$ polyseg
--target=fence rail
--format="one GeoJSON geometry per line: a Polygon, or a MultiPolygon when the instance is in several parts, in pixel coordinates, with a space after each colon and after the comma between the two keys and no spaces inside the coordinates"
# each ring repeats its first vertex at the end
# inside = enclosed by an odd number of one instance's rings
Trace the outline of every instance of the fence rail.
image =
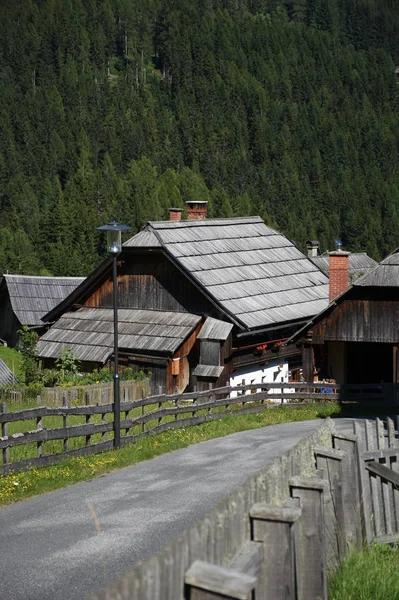
{"type": "MultiPolygon", "coordinates": [[[[383,399],[385,392],[382,386],[344,386],[336,384],[291,382],[287,383],[260,383],[241,386],[230,386],[202,391],[168,395],[162,394],[136,399],[129,386],[124,386],[121,407],[121,446],[132,444],[142,439],[165,431],[199,424],[219,419],[226,416],[256,413],[273,408],[282,403],[288,403],[293,407],[305,406],[310,401],[320,403],[342,399],[343,394],[349,395],[361,389],[363,398],[370,392],[371,398],[383,399]]],[[[40,466],[52,464],[71,456],[94,454],[111,448],[113,443],[113,403],[96,405],[92,403],[93,395],[87,391],[84,406],[69,406],[67,398],[63,398],[63,406],[41,406],[7,413],[5,404],[0,404],[0,412],[2,464],[0,464],[0,474],[19,471],[30,466],[40,466]],[[25,446],[26,452],[17,449],[25,446]]]]}

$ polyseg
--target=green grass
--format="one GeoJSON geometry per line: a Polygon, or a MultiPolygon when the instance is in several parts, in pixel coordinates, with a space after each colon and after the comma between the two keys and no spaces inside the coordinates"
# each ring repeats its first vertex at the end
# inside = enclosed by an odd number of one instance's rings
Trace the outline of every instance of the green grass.
{"type": "Polygon", "coordinates": [[[24,376],[21,367],[22,357],[21,353],[14,348],[4,346],[0,346],[0,357],[15,375],[20,382],[24,380],[24,376]]]}
{"type": "MultiPolygon", "coordinates": [[[[340,411],[339,406],[333,403],[322,406],[316,404],[298,408],[284,406],[263,411],[257,414],[227,416],[215,421],[196,426],[182,428],[156,435],[116,451],[112,451],[89,457],[70,459],[53,466],[0,477],[0,506],[4,506],[13,502],[46,492],[58,489],[77,482],[87,480],[119,468],[135,464],[162,454],[200,442],[237,432],[287,422],[307,420],[337,415],[340,411]]],[[[35,456],[36,444],[12,448],[12,460],[35,456]]],[[[9,424],[9,433],[24,431],[35,428],[35,423],[30,421],[9,424]]],[[[62,417],[49,417],[44,419],[44,427],[61,426],[62,417]]],[[[69,441],[71,449],[77,444],[83,445],[83,440],[69,441]]],[[[55,447],[44,446],[44,452],[55,451],[55,447]]],[[[69,424],[75,419],[82,423],[82,417],[70,417],[69,424]]],[[[61,451],[62,441],[47,444],[58,444],[61,451]]]]}
{"type": "Polygon", "coordinates": [[[387,545],[374,544],[361,551],[353,551],[331,578],[329,589],[329,600],[399,600],[399,551],[387,545]]]}

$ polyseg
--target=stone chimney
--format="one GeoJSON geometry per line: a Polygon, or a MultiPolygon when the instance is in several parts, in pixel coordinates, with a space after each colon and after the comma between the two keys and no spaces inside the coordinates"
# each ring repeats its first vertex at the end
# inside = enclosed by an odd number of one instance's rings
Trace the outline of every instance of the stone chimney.
{"type": "Polygon", "coordinates": [[[181,219],[182,208],[169,208],[169,220],[172,221],[180,221],[181,219]]]}
{"type": "Polygon", "coordinates": [[[187,220],[195,220],[206,219],[207,215],[207,201],[186,201],[187,209],[187,220]]]}
{"type": "Polygon", "coordinates": [[[307,256],[310,258],[316,257],[320,255],[320,242],[316,240],[309,240],[306,242],[307,248],[307,256]]]}
{"type": "Polygon", "coordinates": [[[349,257],[350,253],[339,249],[329,253],[329,300],[330,302],[349,288],[349,257]]]}

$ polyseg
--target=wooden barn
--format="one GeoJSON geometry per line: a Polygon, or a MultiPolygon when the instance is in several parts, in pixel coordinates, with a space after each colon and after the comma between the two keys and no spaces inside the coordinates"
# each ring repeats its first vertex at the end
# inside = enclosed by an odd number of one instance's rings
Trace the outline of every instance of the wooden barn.
{"type": "Polygon", "coordinates": [[[84,278],[70,277],[50,277],[17,275],[5,274],[0,280],[0,339],[12,346],[17,346],[19,342],[18,330],[24,325],[36,330],[41,334],[47,329],[46,324],[41,318],[65,298],[82,282],[84,278]]]}
{"type": "MultiPolygon", "coordinates": [[[[180,220],[181,211],[171,208],[171,221],[150,222],[137,234],[125,243],[118,264],[119,341],[121,360],[132,368],[152,372],[152,389],[157,392],[160,386],[168,392],[181,391],[191,386],[204,387],[265,381],[287,381],[289,368],[300,367],[301,354],[295,346],[283,349],[282,342],[328,304],[328,278],[293,243],[276,231],[266,226],[260,217],[224,219],[205,219],[206,203],[192,203],[188,209],[188,220],[180,220]]],[[[46,319],[55,323],[39,342],[38,356],[49,366],[64,348],[72,348],[88,369],[101,365],[112,359],[112,289],[111,258],[101,264],[72,294],[46,315],[46,319]]]]}
{"type": "MultiPolygon", "coordinates": [[[[316,371],[319,379],[331,379],[339,383],[399,383],[399,252],[396,251],[385,259],[371,271],[359,279],[347,290],[342,282],[349,259],[348,253],[341,253],[342,269],[339,275],[341,282],[335,290],[343,292],[337,296],[332,292],[330,305],[316,316],[290,339],[303,349],[305,377],[308,382],[316,371]]],[[[338,253],[332,253],[330,260],[335,261],[338,253]]],[[[330,285],[334,285],[333,276],[330,285]]]]}

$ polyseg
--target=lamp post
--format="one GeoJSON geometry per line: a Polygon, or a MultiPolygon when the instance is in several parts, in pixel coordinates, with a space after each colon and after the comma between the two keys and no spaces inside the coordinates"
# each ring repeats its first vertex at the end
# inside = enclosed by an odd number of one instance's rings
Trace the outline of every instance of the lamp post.
{"type": "Polygon", "coordinates": [[[113,257],[113,303],[114,325],[114,373],[113,377],[114,397],[113,409],[114,419],[114,448],[120,448],[120,392],[118,366],[118,300],[117,277],[117,259],[122,249],[121,232],[131,230],[131,227],[122,224],[116,221],[113,221],[96,229],[107,232],[107,250],[113,257]]]}

